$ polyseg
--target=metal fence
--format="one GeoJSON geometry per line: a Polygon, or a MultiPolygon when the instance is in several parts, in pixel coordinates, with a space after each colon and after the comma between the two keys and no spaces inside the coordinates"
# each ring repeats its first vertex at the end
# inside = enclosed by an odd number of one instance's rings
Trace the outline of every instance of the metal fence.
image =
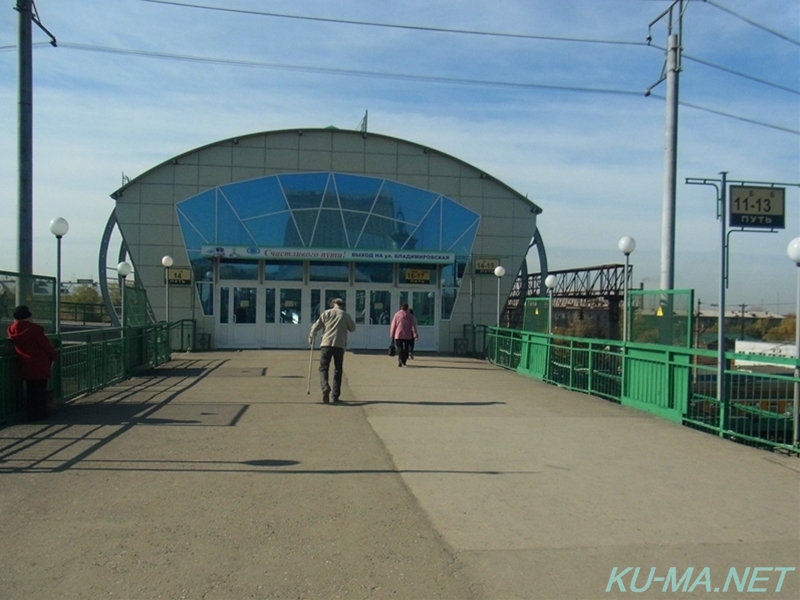
{"type": "Polygon", "coordinates": [[[492,363],[540,380],[637,408],[676,422],[750,445],[777,448],[800,454],[800,447],[794,443],[794,368],[797,362],[794,358],[768,357],[729,352],[724,354],[726,398],[717,399],[717,351],[663,345],[576,338],[506,329],[491,328],[487,337],[486,356],[492,363]],[[740,360],[747,366],[736,366],[740,360]]]}
{"type": "MultiPolygon", "coordinates": [[[[52,341],[59,351],[59,360],[55,363],[51,385],[57,403],[61,403],[127,378],[138,371],[160,365],[170,360],[171,341],[184,339],[183,330],[195,330],[184,321],[171,324],[163,323],[135,327],[94,329],[51,336],[52,341]]],[[[16,355],[10,342],[6,341],[0,346],[0,427],[20,420],[23,412],[22,385],[19,380],[16,355]]]]}

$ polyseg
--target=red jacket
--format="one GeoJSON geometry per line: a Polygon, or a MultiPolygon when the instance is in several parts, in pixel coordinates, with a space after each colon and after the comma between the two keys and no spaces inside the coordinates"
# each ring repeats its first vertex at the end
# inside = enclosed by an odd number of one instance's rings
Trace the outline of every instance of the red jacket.
{"type": "Polygon", "coordinates": [[[50,378],[52,362],[57,359],[57,354],[50,341],[45,335],[44,330],[41,326],[26,320],[19,320],[13,322],[8,328],[7,333],[14,346],[19,359],[21,376],[25,380],[38,380],[50,378]]]}

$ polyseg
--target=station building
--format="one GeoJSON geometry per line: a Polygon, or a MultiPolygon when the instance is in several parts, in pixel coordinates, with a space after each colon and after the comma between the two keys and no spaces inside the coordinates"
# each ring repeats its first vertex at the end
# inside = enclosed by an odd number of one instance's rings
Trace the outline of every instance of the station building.
{"type": "Polygon", "coordinates": [[[418,350],[452,352],[465,334],[465,326],[494,325],[518,274],[526,275],[526,256],[537,239],[540,263],[547,264],[537,229],[538,207],[521,194],[477,168],[434,149],[395,137],[332,128],[270,131],[222,140],[172,158],[127,182],[111,196],[116,202],[101,248],[101,285],[108,296],[105,269],[112,229],[117,226],[123,240],[118,256],[132,263],[137,283],[147,291],[152,319],[194,319],[212,348],[305,348],[311,324],[335,297],[343,298],[358,327],[348,343],[352,349],[385,349],[389,342],[388,322],[404,301],[410,305],[419,323],[418,350]],[[503,265],[506,277],[494,277],[494,266],[503,265]],[[161,264],[166,255],[174,260],[169,270],[161,264]]]}

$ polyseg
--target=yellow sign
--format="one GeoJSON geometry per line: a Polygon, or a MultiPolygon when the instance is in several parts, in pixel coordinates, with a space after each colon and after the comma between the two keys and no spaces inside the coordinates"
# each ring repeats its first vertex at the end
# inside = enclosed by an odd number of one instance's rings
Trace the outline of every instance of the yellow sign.
{"type": "Polygon", "coordinates": [[[167,268],[166,271],[167,282],[171,285],[191,285],[191,269],[187,267],[182,268],[167,268]]]}
{"type": "Polygon", "coordinates": [[[474,262],[474,270],[475,274],[493,274],[496,267],[500,265],[499,259],[485,259],[477,258],[474,262]]]}
{"type": "Polygon", "coordinates": [[[431,274],[430,270],[426,269],[406,269],[405,273],[405,277],[406,283],[429,283],[431,278],[431,274]]]}

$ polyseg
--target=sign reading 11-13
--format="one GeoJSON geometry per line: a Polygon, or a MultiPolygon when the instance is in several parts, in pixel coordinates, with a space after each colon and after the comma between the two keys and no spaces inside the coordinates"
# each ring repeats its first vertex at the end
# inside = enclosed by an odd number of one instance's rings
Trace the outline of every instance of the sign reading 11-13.
{"type": "Polygon", "coordinates": [[[735,186],[731,185],[730,192],[729,226],[734,227],[768,229],[785,229],[785,188],[742,186],[735,186]]]}

